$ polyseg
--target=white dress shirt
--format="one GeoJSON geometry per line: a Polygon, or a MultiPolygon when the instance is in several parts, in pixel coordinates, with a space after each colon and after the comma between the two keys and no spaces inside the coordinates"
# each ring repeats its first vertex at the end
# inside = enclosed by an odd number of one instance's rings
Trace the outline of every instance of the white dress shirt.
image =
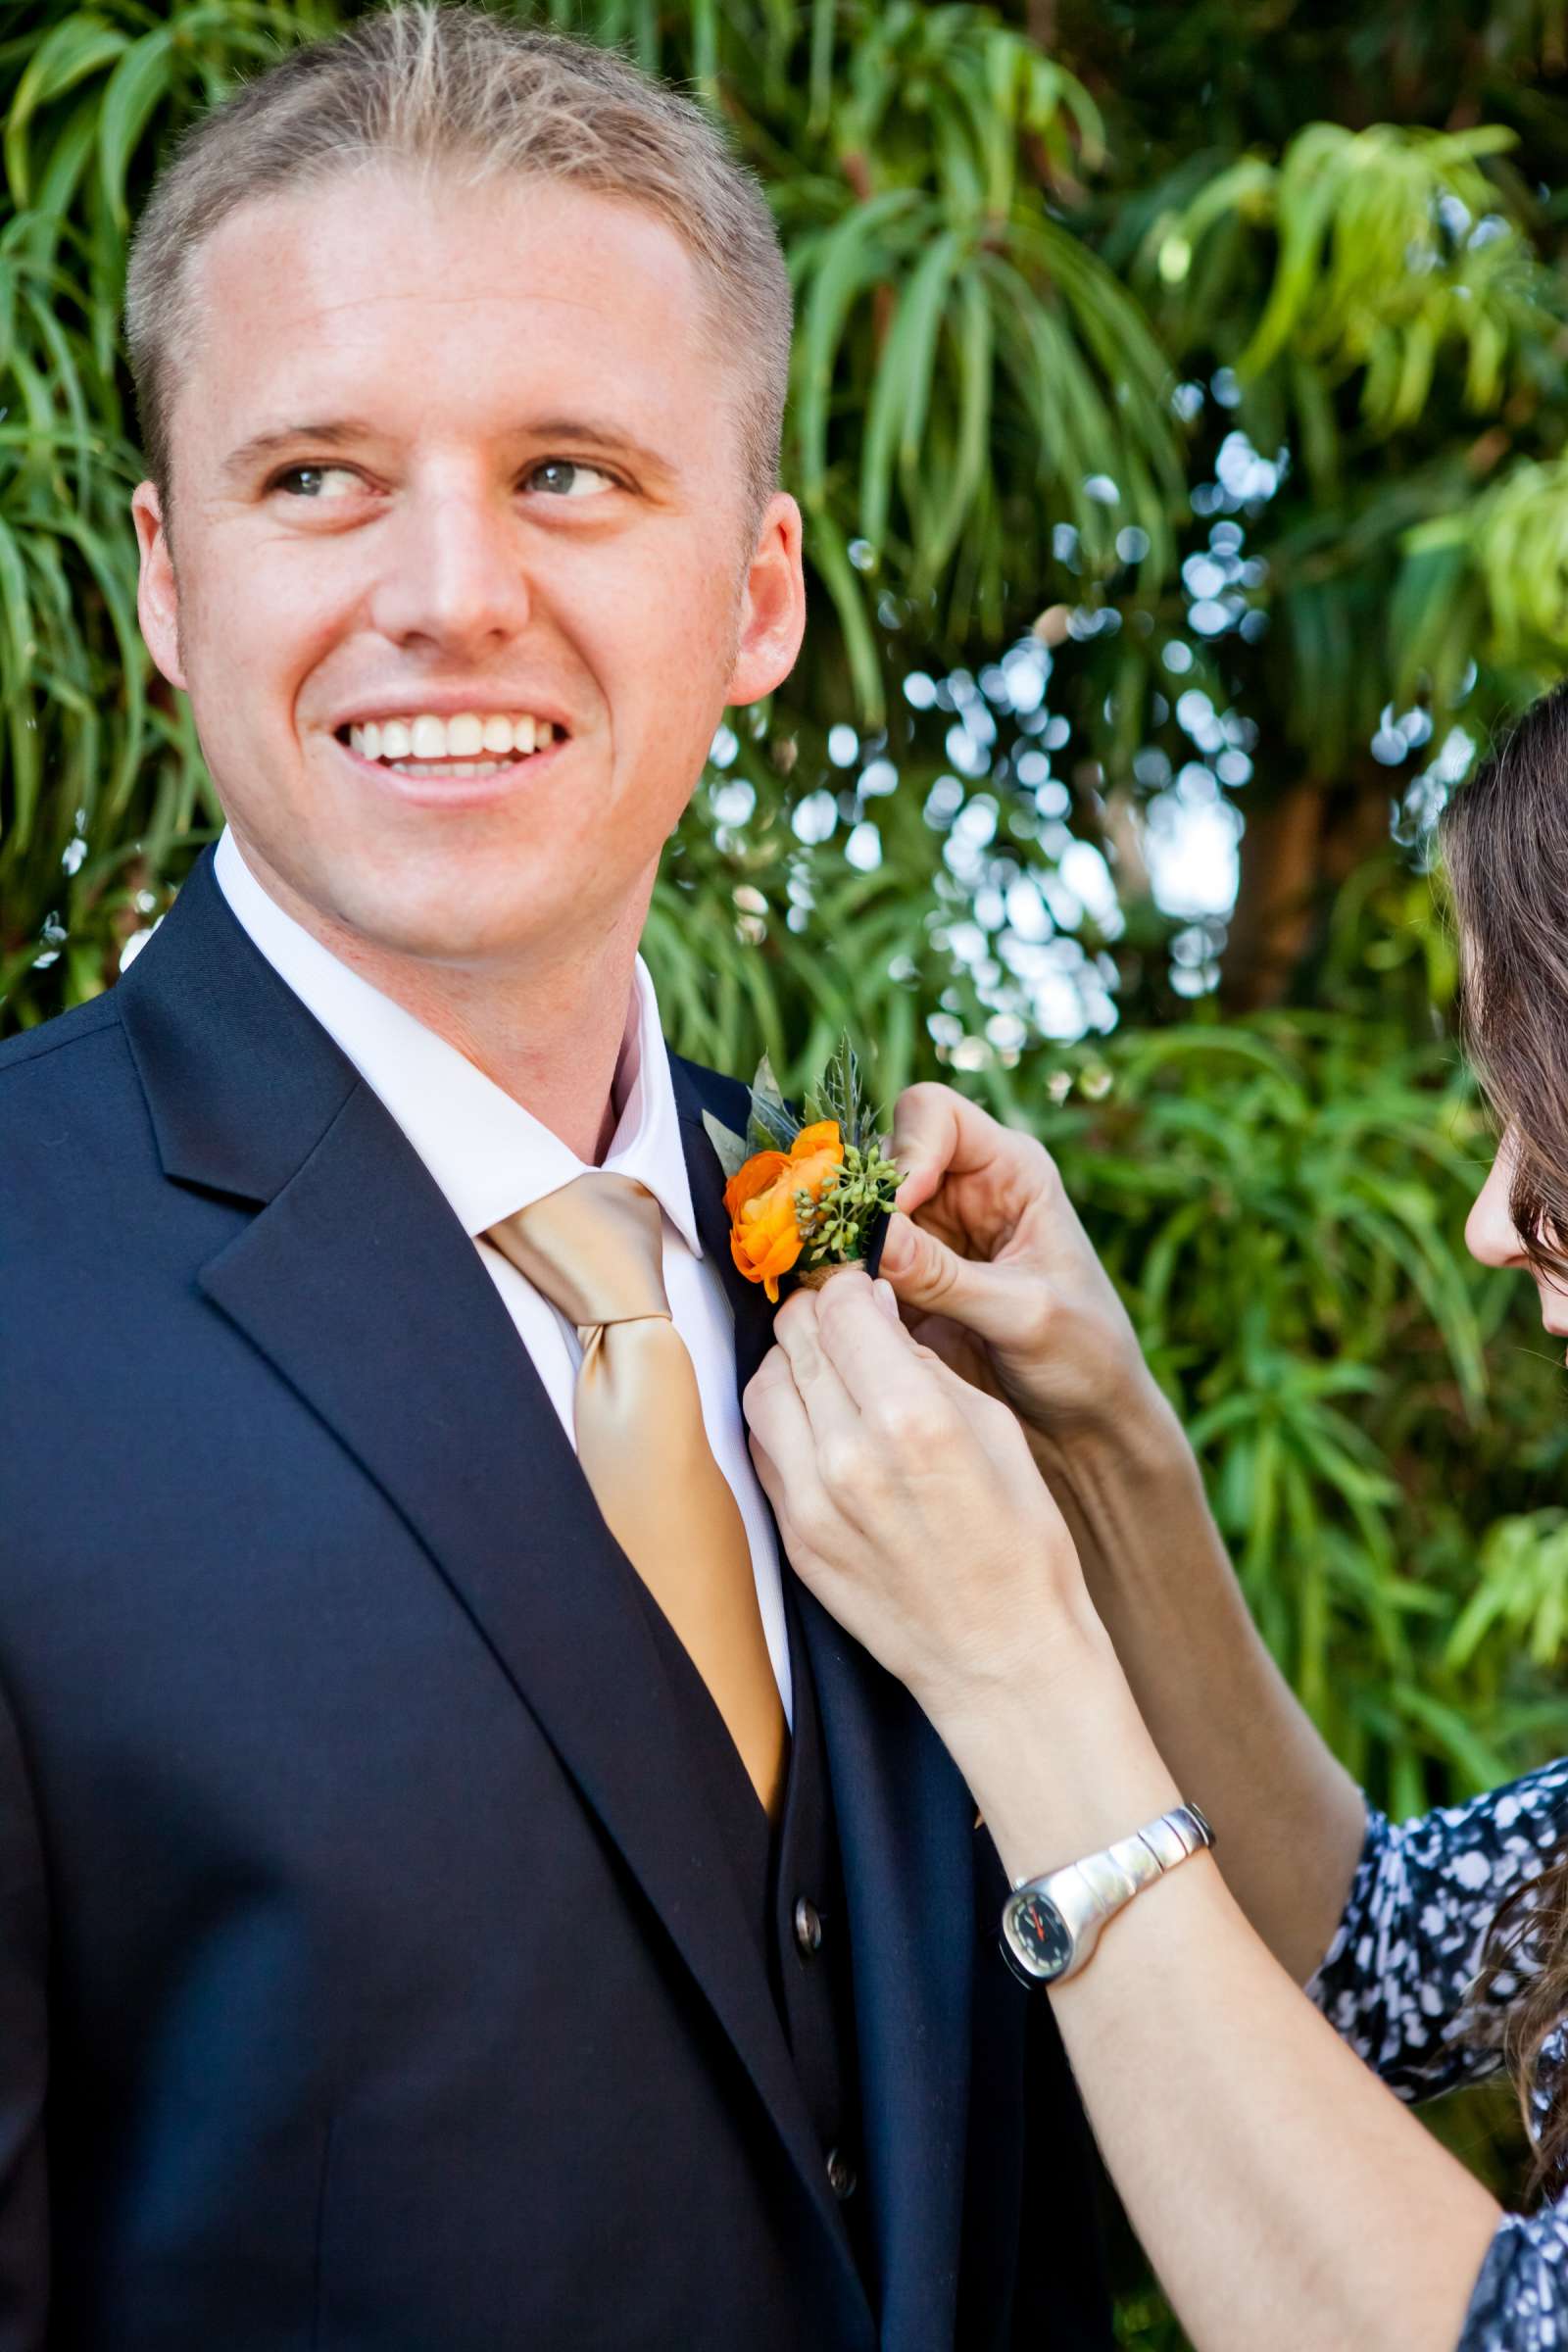
{"type": "MultiPolygon", "coordinates": [[[[228,906],[257,948],[330,1036],[387,1108],[471,1238],[572,1444],[574,1381],[582,1352],[573,1325],[482,1235],[497,1222],[585,1172],[586,1166],[560,1138],[444,1040],[349,967],[279,907],[254,877],[226,827],[216,849],[215,873],[228,906]]],[[[662,1213],[662,1265],[671,1315],[694,1363],[709,1443],[738,1503],[748,1535],[764,1632],[787,1719],[792,1720],[792,1691],[779,1562],[772,1520],[751,1461],[737,1395],[732,1313],[719,1272],[705,1255],[696,1226],[673,1089],[652,978],[639,953],[613,1090],[620,1115],[603,1166],[637,1180],[659,1200],[662,1213]]]]}

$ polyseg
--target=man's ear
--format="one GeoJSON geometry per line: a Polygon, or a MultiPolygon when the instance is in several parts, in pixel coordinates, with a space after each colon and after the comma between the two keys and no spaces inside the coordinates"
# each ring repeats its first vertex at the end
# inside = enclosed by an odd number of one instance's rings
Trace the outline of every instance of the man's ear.
{"type": "Polygon", "coordinates": [[[132,494],[131,511],[139,547],[140,563],[137,602],[142,634],[157,668],[172,685],[183,689],[187,686],[179,650],[178,596],[172,552],[156,486],[145,479],[132,494]]]}
{"type": "Polygon", "coordinates": [[[777,491],[767,505],[742,589],[738,642],[735,662],[724,700],[729,707],[751,704],[768,695],[789,675],[799,654],[805,630],[806,603],[802,556],[802,516],[796,501],[787,493],[777,491]]]}

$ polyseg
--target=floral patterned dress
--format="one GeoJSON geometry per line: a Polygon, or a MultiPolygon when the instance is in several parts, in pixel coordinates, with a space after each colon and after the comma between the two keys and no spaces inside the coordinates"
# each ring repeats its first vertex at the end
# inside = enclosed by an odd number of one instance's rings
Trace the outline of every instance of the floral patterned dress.
{"type": "MultiPolygon", "coordinates": [[[[1498,1906],[1522,1881],[1536,1879],[1568,1835],[1568,1757],[1469,1803],[1395,1826],[1374,1809],[1345,1916],[1308,1992],[1346,2040],[1399,2096],[1415,2102],[1498,2071],[1502,2017],[1530,1968],[1533,1950],[1526,1936],[1515,1974],[1498,1979],[1489,2015],[1468,2004],[1487,1934],[1498,1906]]],[[[1457,2352],[1568,2352],[1568,2195],[1567,2191],[1533,2215],[1504,2218],[1477,2282],[1457,2352]]],[[[1568,2076],[1567,2018],[1546,2044],[1534,2095],[1534,2126],[1538,2130],[1568,2076]]]]}

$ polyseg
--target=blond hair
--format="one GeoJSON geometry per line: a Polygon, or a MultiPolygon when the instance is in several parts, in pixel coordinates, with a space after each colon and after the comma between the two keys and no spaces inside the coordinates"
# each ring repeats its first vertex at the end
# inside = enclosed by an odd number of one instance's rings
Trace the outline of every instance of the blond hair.
{"type": "Polygon", "coordinates": [[[196,254],[225,217],[252,200],[318,187],[363,170],[394,165],[432,183],[475,187],[505,178],[560,181],[630,201],[666,222],[696,261],[713,345],[734,365],[745,491],[754,523],[776,486],[792,320],[790,283],[776,229],[759,182],[731,154],[720,131],[695,103],[608,50],[466,6],[399,0],[328,38],[294,49],[189,127],[176,142],[139,218],[129,253],[124,320],[147,466],[169,523],[172,505],[171,423],[175,395],[198,329],[191,282],[196,254]]]}

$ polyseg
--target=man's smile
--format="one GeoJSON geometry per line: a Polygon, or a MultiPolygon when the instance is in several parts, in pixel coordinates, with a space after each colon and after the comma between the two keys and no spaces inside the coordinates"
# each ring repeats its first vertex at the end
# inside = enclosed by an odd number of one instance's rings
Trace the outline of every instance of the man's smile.
{"type": "Polygon", "coordinates": [[[564,752],[570,739],[561,724],[527,711],[494,712],[467,710],[446,718],[428,710],[342,724],[332,738],[358,769],[407,802],[450,808],[469,808],[500,800],[564,752]]]}
{"type": "Polygon", "coordinates": [[[427,711],[388,715],[339,727],[337,737],[366,759],[396,765],[403,772],[422,772],[433,764],[443,770],[454,765],[464,771],[543,750],[567,731],[545,717],[527,711],[508,712],[467,710],[446,717],[427,711]]]}

